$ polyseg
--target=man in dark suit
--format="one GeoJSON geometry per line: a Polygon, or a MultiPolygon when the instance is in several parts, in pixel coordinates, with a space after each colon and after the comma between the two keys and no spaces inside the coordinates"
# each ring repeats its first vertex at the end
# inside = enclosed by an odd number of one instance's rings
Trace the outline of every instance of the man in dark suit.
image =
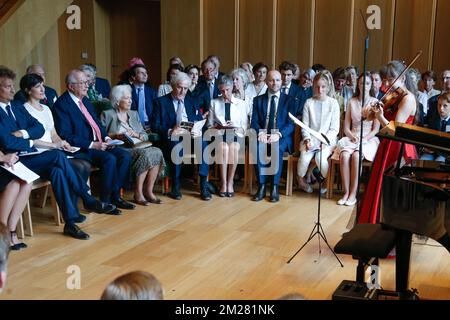
{"type": "MultiPolygon", "coordinates": [[[[56,129],[59,135],[73,146],[80,147],[85,159],[89,161],[94,165],[100,168],[101,181],[100,198],[103,202],[111,203],[122,209],[133,210],[135,206],[121,198],[120,189],[125,187],[129,183],[131,159],[130,153],[120,148],[114,148],[109,145],[111,138],[108,137],[105,129],[97,118],[92,105],[87,97],[88,84],[85,74],[79,70],[73,70],[66,76],[66,84],[68,91],[63,94],[56,102],[53,110],[56,129]]],[[[115,213],[120,214],[119,209],[115,213]]]]}
{"type": "MultiPolygon", "coordinates": [[[[53,88],[46,86],[44,86],[45,90],[45,96],[43,100],[41,100],[41,104],[47,105],[48,107],[52,108],[58,97],[57,93],[53,88]]],[[[45,71],[43,66],[38,64],[34,65],[32,65],[27,68],[26,73],[29,74],[36,74],[42,77],[45,83],[46,79],[45,78],[45,71]]],[[[21,90],[19,90],[14,97],[14,101],[15,100],[23,104],[23,103],[27,102],[27,97],[25,93],[21,90]]]]}
{"type": "MultiPolygon", "coordinates": [[[[301,95],[300,87],[294,83],[292,81],[294,77],[296,70],[297,69],[295,65],[287,61],[283,61],[279,67],[279,72],[281,73],[282,85],[281,91],[285,94],[290,96],[295,99],[295,112],[300,112],[301,95]]],[[[304,104],[305,100],[301,108],[302,110],[304,104]]]]}
{"type": "Polygon", "coordinates": [[[154,89],[147,85],[148,79],[148,74],[146,66],[141,64],[135,64],[130,70],[130,74],[132,82],[132,102],[131,109],[138,111],[141,122],[144,128],[150,128],[154,120],[154,104],[157,97],[157,93],[154,89]]]}
{"type": "MultiPolygon", "coordinates": [[[[63,152],[56,150],[52,150],[36,155],[20,156],[20,161],[43,178],[51,181],[56,200],[61,210],[65,222],[64,233],[75,238],[85,240],[89,239],[89,235],[83,232],[76,224],[84,221],[85,217],[80,214],[76,204],[72,200],[72,194],[76,194],[82,198],[85,208],[100,213],[108,213],[116,209],[115,207],[98,201],[88,193],[89,188],[80,176],[76,174],[63,152]]],[[[11,70],[0,66],[0,149],[5,153],[24,153],[36,151],[34,147],[34,140],[40,139],[44,134],[44,127],[33,117],[27,111],[20,103],[13,101],[14,93],[14,83],[15,75],[11,70]]]]}
{"type": "Polygon", "coordinates": [[[216,78],[217,67],[214,61],[210,59],[206,59],[208,60],[203,61],[201,66],[203,75],[199,79],[197,87],[200,92],[206,92],[207,97],[209,98],[208,109],[203,111],[206,113],[209,109],[209,105],[210,101],[219,97],[220,93],[218,86],[217,76],[216,78]]]}
{"type": "MultiPolygon", "coordinates": [[[[437,115],[436,113],[432,113],[427,116],[425,125],[430,129],[445,132],[450,132],[450,90],[438,96],[437,115]]],[[[444,154],[437,153],[429,149],[425,148],[424,153],[421,157],[422,160],[429,160],[436,161],[445,162],[446,158],[444,154]]]]}
{"type": "Polygon", "coordinates": [[[256,169],[258,173],[258,190],[253,199],[255,201],[260,201],[266,197],[266,183],[270,175],[273,183],[270,194],[270,202],[279,202],[279,182],[281,177],[284,152],[293,150],[293,140],[294,124],[287,114],[294,112],[295,106],[295,100],[281,91],[282,80],[281,75],[278,71],[274,70],[269,72],[266,80],[268,87],[266,94],[256,97],[253,103],[253,114],[251,124],[251,128],[256,131],[258,138],[258,152],[256,169]],[[270,155],[270,161],[264,160],[266,154],[270,155]],[[265,164],[262,162],[270,162],[265,164]]]}
{"type": "MultiPolygon", "coordinates": [[[[181,149],[177,154],[173,154],[174,148],[180,147],[180,135],[183,139],[191,139],[191,134],[183,132],[180,126],[182,122],[194,122],[203,120],[199,107],[195,100],[187,94],[192,80],[184,73],[178,73],[171,81],[173,92],[157,99],[156,104],[155,124],[152,129],[161,136],[163,145],[163,151],[165,155],[165,159],[171,164],[172,184],[172,189],[168,196],[176,200],[181,200],[182,196],[180,189],[181,161],[184,151],[181,149]]],[[[193,143],[201,143],[202,154],[197,156],[202,160],[199,167],[201,195],[202,200],[207,201],[211,199],[211,194],[208,188],[207,179],[209,172],[209,166],[203,158],[203,152],[207,144],[197,137],[193,143]]]]}

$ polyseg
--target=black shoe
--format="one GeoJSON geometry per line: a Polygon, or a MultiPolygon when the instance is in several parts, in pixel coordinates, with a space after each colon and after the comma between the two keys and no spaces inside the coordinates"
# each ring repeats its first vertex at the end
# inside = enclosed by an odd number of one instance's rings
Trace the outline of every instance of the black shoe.
{"type": "Polygon", "coordinates": [[[182,194],[179,192],[174,191],[170,192],[166,195],[170,198],[178,201],[182,199],[182,194]]]}
{"type": "Polygon", "coordinates": [[[79,216],[74,219],[73,219],[75,223],[82,223],[88,218],[84,215],[80,214],[79,216]]]}
{"type": "Polygon", "coordinates": [[[279,186],[277,185],[273,185],[271,191],[270,198],[270,202],[274,203],[279,202],[279,186]]]}
{"type": "Polygon", "coordinates": [[[13,251],[18,251],[22,249],[24,249],[28,247],[25,243],[17,243],[19,244],[15,244],[11,246],[10,245],[10,250],[13,251]]]}
{"type": "Polygon", "coordinates": [[[116,208],[115,210],[114,208],[114,210],[107,213],[105,214],[108,215],[118,216],[122,215],[122,211],[116,208]]]}
{"type": "Polygon", "coordinates": [[[266,196],[266,185],[264,184],[259,184],[257,193],[256,193],[252,199],[253,201],[257,202],[263,200],[266,196]]]}
{"type": "Polygon", "coordinates": [[[228,193],[226,192],[219,192],[219,197],[224,198],[228,196],[228,193]]]}
{"type": "Polygon", "coordinates": [[[208,201],[212,199],[212,196],[210,192],[208,187],[208,183],[206,182],[201,185],[201,199],[204,201],[208,201]]]}
{"type": "Polygon", "coordinates": [[[233,198],[235,196],[234,192],[227,192],[227,194],[226,194],[228,198],[233,198]]]}
{"type": "Polygon", "coordinates": [[[105,214],[114,210],[115,208],[116,210],[116,206],[112,204],[110,204],[96,200],[96,201],[91,204],[87,205],[85,205],[85,209],[88,211],[91,211],[100,214],[105,214]]]}
{"type": "Polygon", "coordinates": [[[73,224],[65,224],[63,233],[68,236],[70,236],[76,239],[83,240],[87,240],[90,238],[88,234],[82,231],[77,225],[73,224]]]}
{"type": "Polygon", "coordinates": [[[120,198],[114,202],[114,204],[117,208],[127,210],[134,210],[136,206],[131,203],[130,203],[126,201],[122,198],[120,198]]]}

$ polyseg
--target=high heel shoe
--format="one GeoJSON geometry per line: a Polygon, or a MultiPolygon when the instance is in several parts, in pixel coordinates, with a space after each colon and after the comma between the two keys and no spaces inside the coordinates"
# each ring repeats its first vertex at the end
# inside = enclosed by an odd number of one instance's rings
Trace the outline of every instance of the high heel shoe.
{"type": "MultiPolygon", "coordinates": [[[[10,246],[10,250],[14,251],[18,251],[22,249],[24,249],[28,247],[25,243],[18,243],[10,246]]],[[[16,231],[10,231],[11,235],[11,239],[13,238],[17,238],[17,235],[16,231]]]]}

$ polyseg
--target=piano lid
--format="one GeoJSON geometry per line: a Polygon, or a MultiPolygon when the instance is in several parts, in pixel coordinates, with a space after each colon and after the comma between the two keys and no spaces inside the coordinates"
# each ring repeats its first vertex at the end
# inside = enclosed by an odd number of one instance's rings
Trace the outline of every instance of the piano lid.
{"type": "Polygon", "coordinates": [[[448,133],[434,130],[417,126],[391,121],[388,125],[381,130],[377,135],[378,137],[406,143],[429,148],[439,152],[450,154],[450,134],[448,133]]]}

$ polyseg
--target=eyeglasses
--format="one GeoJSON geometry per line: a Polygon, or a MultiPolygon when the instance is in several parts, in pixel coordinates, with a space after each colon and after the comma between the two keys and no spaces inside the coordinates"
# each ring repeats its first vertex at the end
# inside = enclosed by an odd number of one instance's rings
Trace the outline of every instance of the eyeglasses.
{"type": "Polygon", "coordinates": [[[86,81],[82,82],[76,82],[71,84],[76,85],[83,85],[81,86],[85,85],[83,86],[89,86],[89,81],[86,81]]]}

